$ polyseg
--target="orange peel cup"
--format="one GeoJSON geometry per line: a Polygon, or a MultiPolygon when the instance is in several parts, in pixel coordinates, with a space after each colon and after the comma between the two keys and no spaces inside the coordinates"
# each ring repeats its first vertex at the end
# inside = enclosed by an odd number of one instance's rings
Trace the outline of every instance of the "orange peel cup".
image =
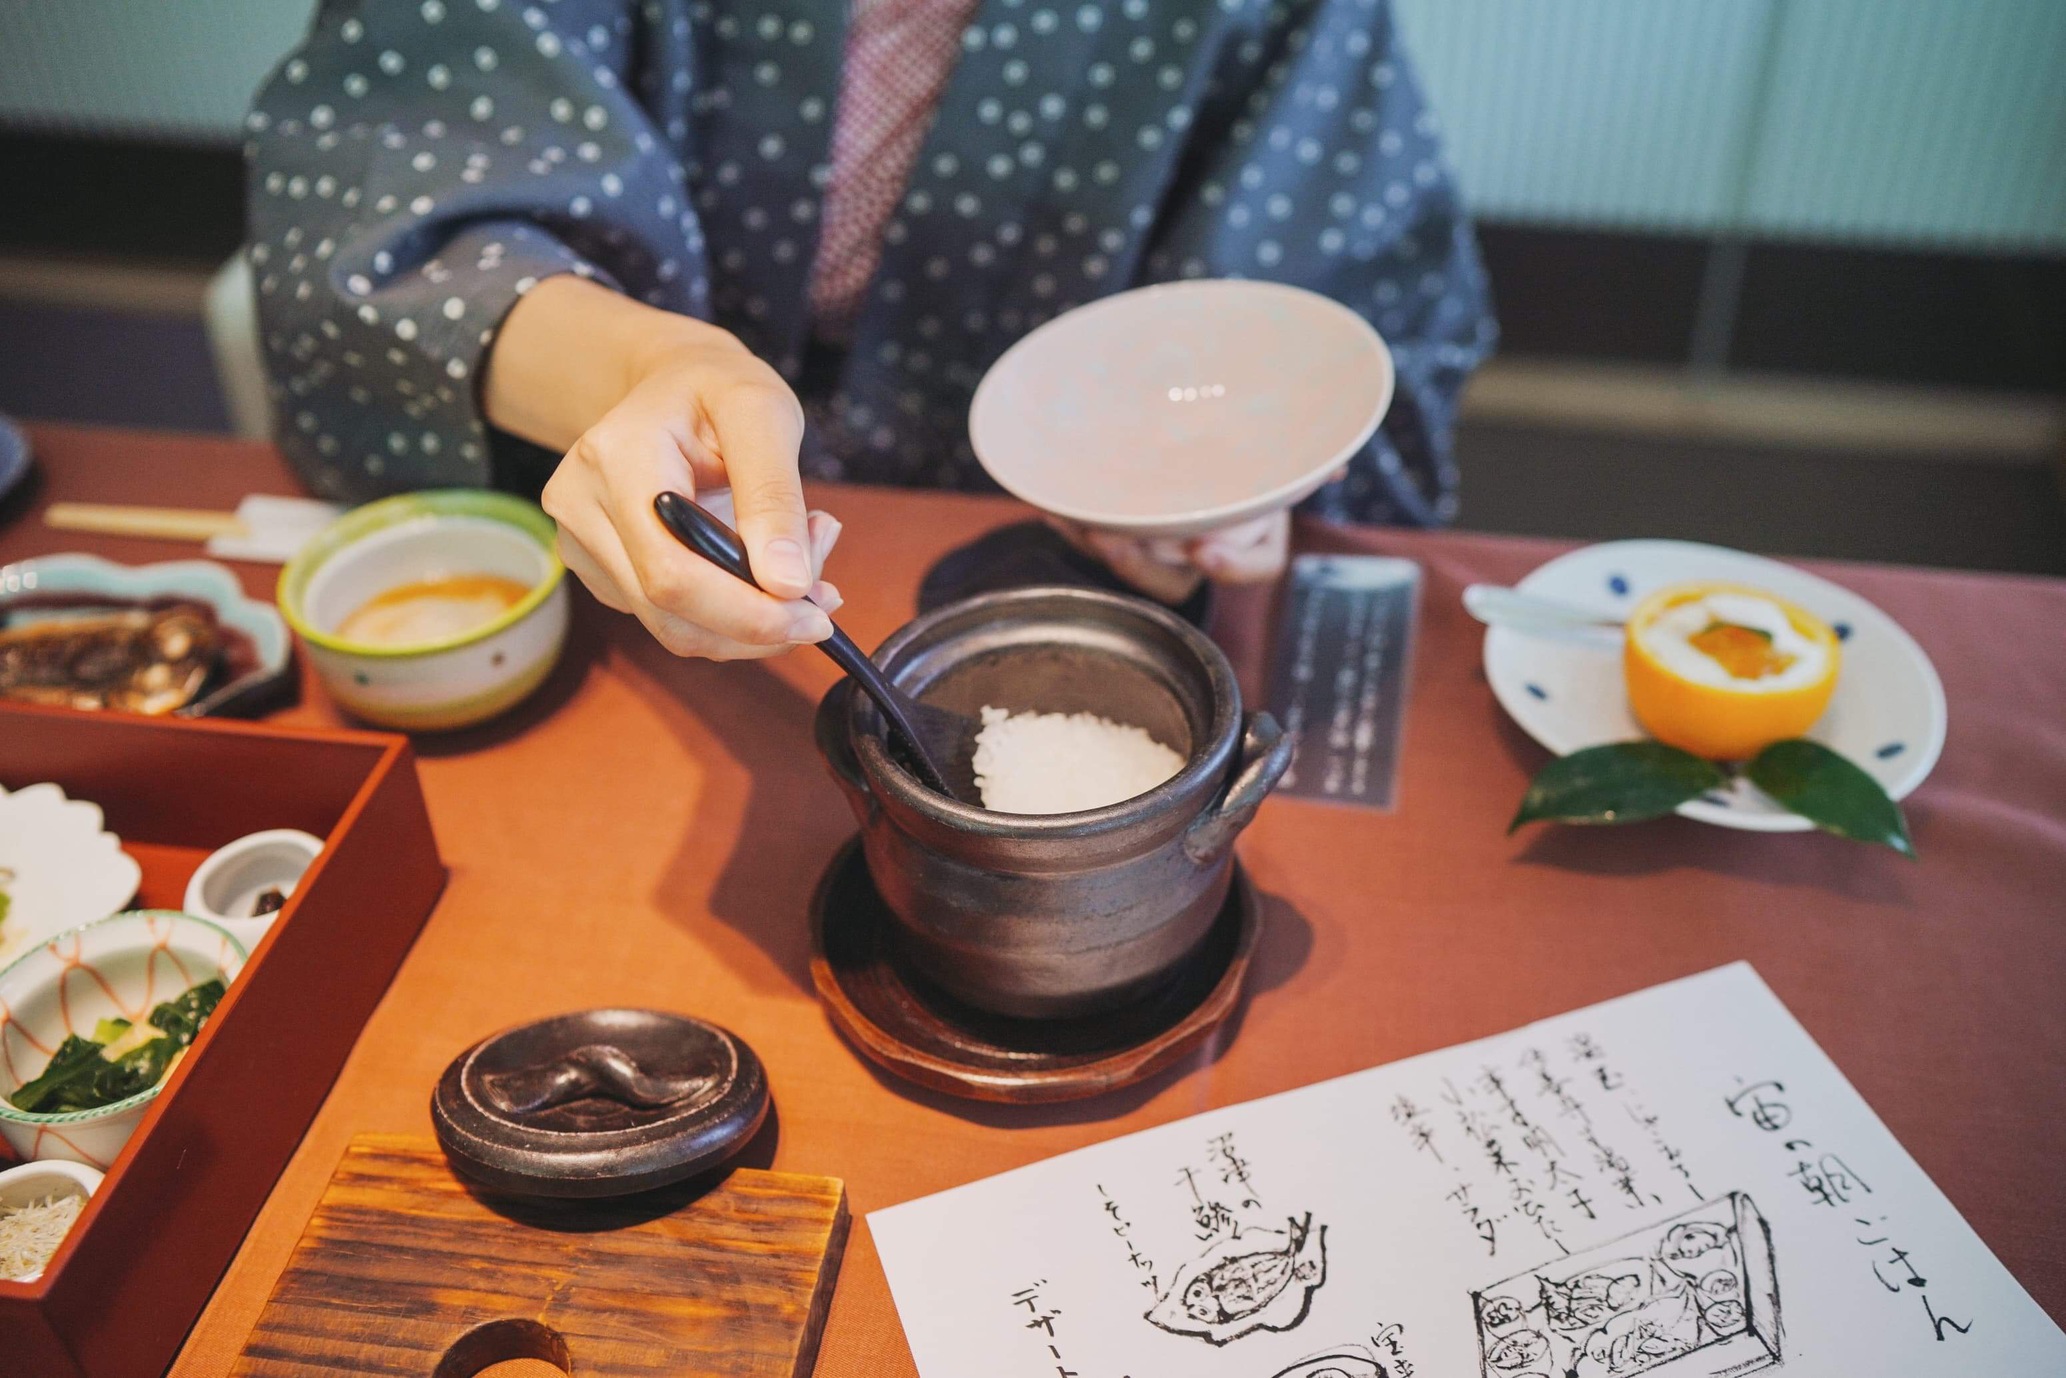
{"type": "Polygon", "coordinates": [[[1639,722],[1657,740],[1709,759],[1730,761],[1751,758],[1771,743],[1804,735],[1827,710],[1840,669],[1840,644],[1833,630],[1818,618],[1763,590],[1735,584],[1709,582],[1672,585],[1655,591],[1637,606],[1627,623],[1624,656],[1625,681],[1631,709],[1639,722]],[[1660,661],[1644,644],[1640,632],[1675,607],[1717,593],[1739,594],[1763,600],[1779,608],[1796,631],[1825,651],[1824,672],[1810,682],[1780,690],[1757,688],[1758,679],[1774,670],[1768,641],[1750,630],[1719,625],[1699,634],[1694,643],[1743,685],[1717,685],[1691,680],[1660,661]]]}

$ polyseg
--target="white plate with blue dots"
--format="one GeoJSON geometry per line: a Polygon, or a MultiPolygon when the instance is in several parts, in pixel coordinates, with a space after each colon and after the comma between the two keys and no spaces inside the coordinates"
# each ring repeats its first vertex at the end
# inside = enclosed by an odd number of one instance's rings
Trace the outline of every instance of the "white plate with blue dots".
{"type": "MultiPolygon", "coordinates": [[[[1766,590],[1829,623],[1842,643],[1842,665],[1829,709],[1808,735],[1864,768],[1898,801],[1928,777],[1946,741],[1947,707],[1940,679],[1924,650],[1890,617],[1854,592],[1790,565],[1732,549],[1672,540],[1631,540],[1585,546],[1540,566],[1515,586],[1525,593],[1597,610],[1605,620],[1624,620],[1647,594],[1665,585],[1703,581],[1733,582],[1766,590]]],[[[1560,755],[1593,746],[1645,736],[1627,704],[1620,650],[1488,627],[1483,648],[1484,671],[1500,704],[1535,741],[1560,755]]],[[[1772,832],[1804,831],[1813,825],[1784,809],[1740,778],[1732,786],[1681,806],[1680,815],[1725,827],[1772,832]]]]}

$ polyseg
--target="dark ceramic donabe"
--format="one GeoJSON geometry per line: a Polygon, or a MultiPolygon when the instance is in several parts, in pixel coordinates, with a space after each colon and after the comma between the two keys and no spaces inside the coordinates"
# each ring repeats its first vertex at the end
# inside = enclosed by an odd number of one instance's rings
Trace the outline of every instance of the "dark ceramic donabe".
{"type": "Polygon", "coordinates": [[[1007,815],[960,803],[925,788],[892,759],[875,708],[839,686],[820,704],[817,740],[859,821],[871,878],[897,920],[899,941],[913,967],[950,994],[978,1009],[1019,1017],[1067,1017],[1112,1010],[1149,993],[1205,939],[1228,891],[1234,840],[1290,763],[1293,746],[1266,712],[1243,717],[1239,690],[1225,656],[1208,638],[1169,611],[1142,599],[1083,588],[1048,587],[995,592],[942,607],[911,622],[885,642],[874,657],[889,678],[914,699],[975,717],[985,705],[1016,711],[1091,712],[1142,728],[1187,758],[1181,773],[1146,794],[1097,810],[1050,816],[1007,815]]]}

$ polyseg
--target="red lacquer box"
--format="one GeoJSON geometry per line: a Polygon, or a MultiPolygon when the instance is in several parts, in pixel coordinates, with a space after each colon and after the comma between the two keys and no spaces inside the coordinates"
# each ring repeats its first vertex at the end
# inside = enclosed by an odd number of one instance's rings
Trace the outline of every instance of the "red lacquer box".
{"type": "Polygon", "coordinates": [[[139,717],[0,704],[0,784],[11,790],[47,780],[103,808],[106,825],[143,867],[138,907],[180,908],[188,878],[211,851],[247,833],[293,827],[325,839],[324,849],[154,1102],[45,1273],[34,1283],[0,1282],[0,1372],[11,1378],[130,1378],[162,1372],[171,1361],[331,1086],[359,1033],[435,903],[445,879],[406,737],[383,734],[296,731],[243,723],[139,717]]]}

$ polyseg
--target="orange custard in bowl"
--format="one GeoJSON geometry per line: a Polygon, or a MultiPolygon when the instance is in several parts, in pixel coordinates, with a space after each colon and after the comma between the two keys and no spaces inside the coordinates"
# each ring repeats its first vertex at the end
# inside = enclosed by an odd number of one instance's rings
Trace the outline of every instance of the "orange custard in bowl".
{"type": "Polygon", "coordinates": [[[1745,760],[1773,742],[1803,735],[1826,712],[1840,668],[1840,643],[1828,624],[1765,591],[1723,582],[1672,585],[1650,594],[1627,622],[1624,668],[1631,709],[1655,739],[1714,760],[1745,760]]]}
{"type": "Polygon", "coordinates": [[[529,588],[520,581],[496,575],[470,574],[414,581],[381,591],[348,614],[336,628],[338,638],[362,645],[389,648],[437,643],[459,637],[491,621],[524,599],[529,588]]]}

